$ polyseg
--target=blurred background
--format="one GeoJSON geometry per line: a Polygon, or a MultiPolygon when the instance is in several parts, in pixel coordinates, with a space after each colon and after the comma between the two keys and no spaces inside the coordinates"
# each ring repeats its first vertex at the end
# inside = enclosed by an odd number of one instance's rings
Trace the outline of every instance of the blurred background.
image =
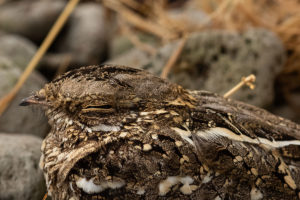
{"type": "MultiPolygon", "coordinates": [[[[46,192],[42,174],[38,166],[41,142],[49,130],[46,118],[41,110],[30,109],[18,106],[21,99],[28,96],[42,87],[46,83],[65,71],[83,66],[107,63],[124,65],[144,69],[177,83],[188,89],[207,90],[223,95],[241,80],[241,78],[253,74],[257,77],[254,90],[244,87],[231,97],[262,108],[296,122],[300,123],[300,0],[294,0],[98,0],[82,0],[76,7],[61,31],[15,98],[0,117],[0,199],[41,199],[46,192]]],[[[2,98],[10,92],[68,2],[64,0],[0,0],[0,97],[2,98]]]]}

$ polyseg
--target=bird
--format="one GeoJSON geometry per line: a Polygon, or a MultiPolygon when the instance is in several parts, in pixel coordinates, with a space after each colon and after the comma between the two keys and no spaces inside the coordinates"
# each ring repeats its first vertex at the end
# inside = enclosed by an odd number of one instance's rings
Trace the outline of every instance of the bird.
{"type": "Polygon", "coordinates": [[[140,199],[192,199],[196,200],[212,199],[216,200],[229,199],[248,199],[252,200],[269,199],[300,199],[300,125],[278,116],[274,115],[263,109],[210,92],[189,90],[154,75],[146,71],[125,66],[110,64],[104,64],[97,66],[86,66],[69,71],[45,85],[42,89],[21,101],[20,106],[37,105],[43,107],[52,129],[43,141],[41,148],[42,154],[39,165],[43,171],[48,192],[53,200],[140,199]]]}

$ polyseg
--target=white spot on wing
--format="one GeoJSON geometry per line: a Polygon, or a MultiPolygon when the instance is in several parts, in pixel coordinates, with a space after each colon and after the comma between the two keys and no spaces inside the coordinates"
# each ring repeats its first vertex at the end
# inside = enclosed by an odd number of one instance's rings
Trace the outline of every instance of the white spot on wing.
{"type": "Polygon", "coordinates": [[[144,144],[143,147],[143,151],[150,151],[152,148],[153,147],[149,144],[144,144]]]}
{"type": "Polygon", "coordinates": [[[207,173],[204,177],[202,181],[202,183],[207,183],[211,181],[212,177],[211,178],[210,173],[207,173]]]}
{"type": "Polygon", "coordinates": [[[144,195],[145,193],[145,189],[143,188],[139,188],[137,192],[138,195],[144,195]]]}
{"type": "Polygon", "coordinates": [[[72,182],[69,182],[69,186],[72,191],[75,192],[75,191],[72,185],[72,182]]]}
{"type": "Polygon", "coordinates": [[[192,187],[189,185],[193,183],[193,179],[189,176],[182,177],[176,176],[169,176],[168,178],[164,180],[159,183],[159,195],[161,196],[165,196],[171,189],[171,187],[179,183],[182,183],[183,185],[180,189],[181,193],[186,194],[191,194],[194,189],[197,189],[194,187],[192,187]]]}
{"type": "Polygon", "coordinates": [[[259,191],[256,187],[252,187],[251,191],[250,192],[250,196],[251,200],[261,200],[263,197],[263,195],[260,190],[259,191]]]}
{"type": "Polygon", "coordinates": [[[298,140],[284,141],[274,141],[276,140],[271,141],[265,138],[258,137],[253,139],[245,135],[238,135],[226,128],[216,127],[215,128],[211,128],[203,131],[199,131],[197,132],[197,136],[206,140],[212,141],[216,140],[221,137],[223,137],[228,138],[228,139],[242,142],[246,142],[254,144],[262,144],[270,146],[272,148],[278,148],[290,145],[300,145],[300,141],[298,140]]]}
{"type": "Polygon", "coordinates": [[[214,200],[221,200],[221,197],[220,196],[216,196],[214,200]]]}
{"type": "Polygon", "coordinates": [[[258,138],[260,142],[271,146],[275,148],[280,148],[285,146],[294,145],[300,145],[300,141],[298,140],[282,141],[274,141],[276,140],[270,141],[264,138],[258,138]]]}
{"type": "Polygon", "coordinates": [[[157,138],[158,140],[158,135],[157,134],[153,134],[151,135],[152,139],[156,140],[157,138]]]}
{"type": "Polygon", "coordinates": [[[194,142],[189,138],[192,136],[190,131],[183,130],[179,128],[175,127],[172,127],[172,129],[182,137],[182,139],[186,140],[187,142],[194,146],[195,146],[194,142]]]}

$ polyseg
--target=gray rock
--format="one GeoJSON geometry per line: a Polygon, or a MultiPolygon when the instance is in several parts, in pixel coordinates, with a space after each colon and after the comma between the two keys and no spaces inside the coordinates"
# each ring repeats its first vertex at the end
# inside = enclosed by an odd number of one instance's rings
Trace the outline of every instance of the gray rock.
{"type": "Polygon", "coordinates": [[[110,51],[109,55],[112,59],[121,55],[133,48],[134,46],[128,38],[124,35],[120,35],[118,34],[117,36],[116,34],[110,43],[110,51]]]}
{"type": "Polygon", "coordinates": [[[100,4],[90,2],[92,3],[84,3],[79,5],[74,11],[69,20],[65,30],[59,37],[53,47],[53,54],[48,54],[43,60],[43,65],[44,65],[51,69],[58,67],[62,61],[63,57],[64,56],[69,54],[71,57],[71,62],[68,66],[78,66],[98,64],[103,61],[108,53],[108,43],[112,28],[114,24],[109,24],[109,20],[106,20],[104,10],[100,4]]]}
{"type": "MultiPolygon", "coordinates": [[[[226,92],[239,82],[243,76],[247,76],[251,74],[255,74],[257,79],[255,91],[245,87],[240,90],[231,97],[260,107],[266,107],[272,103],[274,96],[273,90],[275,77],[282,68],[285,59],[283,46],[281,42],[272,32],[261,29],[253,29],[241,34],[232,32],[217,30],[206,31],[195,33],[189,37],[183,50],[177,62],[172,69],[169,75],[170,80],[190,89],[206,90],[222,94],[226,92]]],[[[127,64],[140,68],[146,69],[158,75],[160,75],[163,68],[177,44],[177,42],[162,47],[155,57],[149,58],[145,53],[140,51],[132,55],[133,50],[120,57],[110,61],[110,63],[114,63],[126,65],[127,64]],[[140,59],[137,65],[133,64],[135,60],[140,59]],[[136,55],[140,55],[138,59],[136,55]]]]}
{"type": "Polygon", "coordinates": [[[187,68],[185,71],[189,77],[193,77],[191,82],[187,82],[187,77],[183,79],[176,78],[176,72],[171,80],[178,82],[182,82],[184,86],[194,89],[202,89],[218,93],[223,94],[230,89],[241,80],[241,77],[252,74],[256,75],[256,87],[253,91],[245,86],[231,97],[260,107],[266,107],[272,103],[274,96],[274,79],[281,70],[283,66],[285,58],[285,52],[282,43],[272,32],[261,29],[253,29],[241,34],[219,31],[205,32],[199,35],[195,34],[191,38],[187,43],[187,47],[184,52],[179,62],[179,67],[175,67],[173,71],[179,70],[180,74],[180,67],[187,68]]]}
{"type": "Polygon", "coordinates": [[[37,49],[35,45],[30,41],[23,37],[16,35],[0,35],[0,56],[9,58],[10,61],[16,66],[23,70],[24,70],[27,65],[31,59],[34,55],[37,49]]]}
{"type": "Polygon", "coordinates": [[[3,200],[41,200],[46,191],[45,186],[44,180],[42,172],[39,168],[40,148],[42,140],[36,137],[28,135],[12,134],[0,133],[0,192],[0,199],[3,200]]]}
{"type": "Polygon", "coordinates": [[[210,19],[208,15],[203,11],[201,9],[199,5],[199,1],[186,1],[185,5],[183,6],[176,7],[168,10],[167,12],[168,16],[173,22],[177,22],[178,23],[174,23],[182,29],[180,30],[184,30],[187,32],[194,32],[198,30],[202,30],[203,24],[210,23],[210,19]]]}
{"type": "Polygon", "coordinates": [[[123,65],[132,67],[136,68],[140,68],[140,67],[145,65],[149,63],[152,56],[136,48],[133,48],[122,54],[112,59],[105,62],[105,63],[112,64],[123,65]]]}
{"type": "MultiPolygon", "coordinates": [[[[134,48],[134,46],[127,36],[128,35],[116,34],[112,39],[110,42],[110,49],[109,47],[110,52],[109,55],[111,59],[113,59],[119,56],[124,57],[123,54],[124,54],[134,48]]],[[[159,46],[159,40],[153,36],[148,34],[138,33],[136,35],[139,39],[142,42],[150,45],[154,47],[154,48],[159,46]]]]}
{"type": "MultiPolygon", "coordinates": [[[[20,91],[16,97],[9,106],[0,118],[0,131],[4,132],[15,133],[13,132],[34,134],[35,135],[43,138],[47,133],[49,128],[48,127],[47,119],[41,110],[34,110],[22,107],[19,106],[20,101],[24,98],[43,87],[46,81],[39,73],[33,72],[20,91]]],[[[18,67],[18,66],[13,64],[8,58],[0,56],[0,97],[2,97],[8,93],[12,89],[22,72],[18,67]]]]}
{"type": "Polygon", "coordinates": [[[47,1],[11,1],[4,3],[0,5],[0,29],[4,30],[11,33],[16,33],[24,36],[36,42],[40,42],[44,39],[46,35],[65,6],[66,2],[59,0],[51,0],[47,1]]]}

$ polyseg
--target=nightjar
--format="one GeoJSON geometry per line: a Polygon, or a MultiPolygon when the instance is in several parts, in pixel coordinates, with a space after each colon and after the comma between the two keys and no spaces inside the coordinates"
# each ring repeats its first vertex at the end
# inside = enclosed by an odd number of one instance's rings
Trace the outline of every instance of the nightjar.
{"type": "Polygon", "coordinates": [[[34,95],[23,100],[22,105],[37,104],[44,107],[52,129],[43,142],[40,166],[44,173],[48,192],[53,200],[124,199],[248,199],[254,200],[265,199],[299,199],[300,193],[300,126],[288,120],[273,115],[262,109],[240,102],[225,98],[214,93],[203,91],[191,91],[157,77],[145,71],[123,66],[105,64],[100,66],[90,66],[72,70],[52,81],[34,95]]]}

